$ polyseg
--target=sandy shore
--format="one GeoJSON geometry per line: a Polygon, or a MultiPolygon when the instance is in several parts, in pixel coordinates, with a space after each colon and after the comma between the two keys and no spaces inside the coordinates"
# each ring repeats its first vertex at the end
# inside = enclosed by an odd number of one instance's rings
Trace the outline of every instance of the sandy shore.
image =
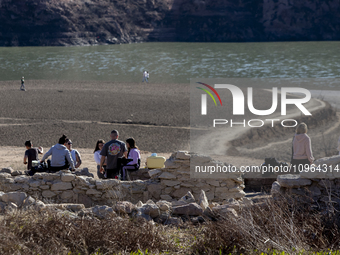
{"type": "MultiPolygon", "coordinates": [[[[23,155],[25,150],[23,143],[30,138],[35,146],[43,146],[46,151],[57,142],[59,137],[64,133],[72,139],[74,148],[79,150],[83,158],[83,167],[88,167],[90,171],[95,173],[96,166],[93,160],[93,150],[97,139],[109,140],[110,130],[117,129],[120,133],[120,139],[124,140],[131,136],[135,138],[139,147],[143,152],[143,159],[155,152],[168,158],[174,150],[189,150],[190,126],[190,90],[188,84],[155,84],[100,82],[46,81],[42,80],[34,81],[26,80],[27,92],[19,91],[20,84],[16,81],[10,81],[0,82],[0,168],[9,166],[23,171],[25,167],[22,163],[23,155]]],[[[216,154],[217,159],[236,165],[260,165],[265,157],[275,157],[282,160],[289,160],[291,138],[289,137],[276,141],[274,138],[272,144],[251,144],[237,148],[242,153],[238,156],[226,154],[228,140],[235,138],[239,133],[229,131],[217,139],[223,139],[222,143],[212,142],[214,137],[206,136],[201,142],[211,145],[210,155],[216,154]]],[[[310,131],[312,135],[321,138],[312,140],[318,150],[331,150],[340,130],[337,123],[328,123],[326,127],[310,131]],[[330,143],[327,149],[325,143],[330,143]]],[[[271,104],[271,93],[267,91],[254,92],[254,101],[258,109],[268,109],[271,104]]],[[[333,92],[321,93],[315,90],[312,95],[323,100],[330,100],[335,107],[338,99],[333,92]]],[[[321,105],[317,100],[310,104],[311,108],[321,105]]],[[[254,118],[250,113],[246,112],[245,118],[254,118]]],[[[291,117],[295,116],[293,111],[291,117]]]]}

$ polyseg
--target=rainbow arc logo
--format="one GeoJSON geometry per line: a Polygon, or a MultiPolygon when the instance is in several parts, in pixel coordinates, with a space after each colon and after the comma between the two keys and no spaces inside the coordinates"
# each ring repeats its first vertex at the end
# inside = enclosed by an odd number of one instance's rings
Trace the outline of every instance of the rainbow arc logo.
{"type": "MultiPolygon", "coordinates": [[[[202,94],[201,97],[201,113],[202,115],[206,115],[207,113],[207,98],[206,94],[202,94]]],[[[217,97],[219,101],[221,106],[222,106],[222,102],[220,97],[216,90],[211,86],[207,84],[201,82],[197,82],[197,83],[202,85],[210,89],[217,97]]],[[[204,88],[198,87],[197,88],[206,92],[213,100],[215,104],[216,107],[217,105],[217,103],[214,97],[210,91],[204,88]]]]}

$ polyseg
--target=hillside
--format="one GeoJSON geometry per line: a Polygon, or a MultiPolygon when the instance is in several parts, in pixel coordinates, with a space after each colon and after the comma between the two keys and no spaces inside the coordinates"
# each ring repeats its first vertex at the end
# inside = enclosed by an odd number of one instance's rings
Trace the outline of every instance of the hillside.
{"type": "Polygon", "coordinates": [[[338,0],[295,1],[279,0],[242,0],[238,1],[224,0],[113,0],[0,0],[0,46],[45,46],[88,45],[156,41],[216,42],[278,41],[311,40],[340,40],[340,4],[338,0]]]}

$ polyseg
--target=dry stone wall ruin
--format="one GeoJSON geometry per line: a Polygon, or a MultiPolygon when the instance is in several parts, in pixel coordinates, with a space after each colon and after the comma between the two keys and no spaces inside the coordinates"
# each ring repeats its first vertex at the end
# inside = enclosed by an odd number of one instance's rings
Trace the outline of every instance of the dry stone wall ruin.
{"type": "Polygon", "coordinates": [[[227,179],[198,179],[190,178],[190,158],[195,157],[205,164],[216,163],[209,157],[197,155],[182,151],[177,151],[165,163],[166,168],[149,170],[141,169],[139,175],[145,176],[147,171],[150,178],[146,180],[125,181],[121,181],[113,179],[100,180],[85,176],[78,176],[66,170],[55,173],[36,173],[33,177],[22,175],[12,176],[10,169],[2,169],[0,172],[0,191],[7,192],[17,191],[26,193],[34,198],[53,203],[76,203],[83,204],[87,207],[98,205],[109,205],[119,201],[130,201],[133,203],[140,201],[145,202],[149,200],[157,201],[161,199],[169,202],[178,200],[190,191],[197,198],[201,195],[201,190],[205,191],[208,200],[221,203],[230,199],[241,199],[246,195],[243,191],[244,185],[243,180],[240,175],[227,179]]]}

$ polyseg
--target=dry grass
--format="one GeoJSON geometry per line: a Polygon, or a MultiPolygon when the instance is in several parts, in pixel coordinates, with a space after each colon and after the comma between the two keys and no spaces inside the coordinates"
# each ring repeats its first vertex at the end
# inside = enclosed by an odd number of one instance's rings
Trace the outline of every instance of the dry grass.
{"type": "Polygon", "coordinates": [[[239,217],[220,217],[218,221],[209,222],[196,226],[188,223],[179,227],[171,227],[148,223],[144,221],[137,221],[126,218],[114,218],[106,220],[99,220],[95,218],[75,218],[71,215],[52,212],[18,211],[14,213],[7,214],[0,219],[0,248],[1,254],[143,254],[138,252],[142,251],[147,254],[258,254],[262,252],[272,254],[276,251],[285,252],[285,254],[311,254],[315,252],[339,249],[340,239],[340,214],[335,208],[325,209],[314,207],[307,203],[295,202],[290,197],[282,197],[280,201],[269,199],[265,202],[239,211],[239,217]]]}

